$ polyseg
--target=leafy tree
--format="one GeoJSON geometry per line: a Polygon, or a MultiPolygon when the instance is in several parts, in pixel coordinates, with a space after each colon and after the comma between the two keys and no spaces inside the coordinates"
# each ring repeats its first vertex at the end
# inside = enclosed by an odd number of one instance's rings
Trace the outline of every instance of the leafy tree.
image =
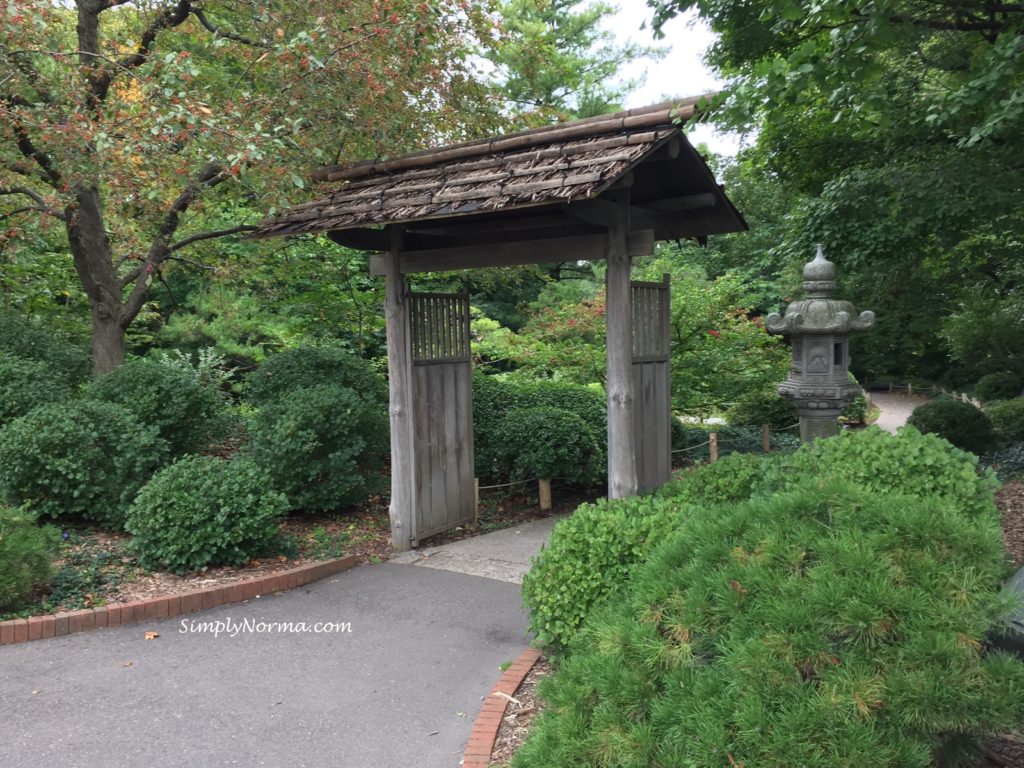
{"type": "Polygon", "coordinates": [[[475,74],[468,57],[474,45],[493,34],[486,8],[454,0],[358,0],[340,7],[325,0],[249,5],[181,0],[136,4],[127,0],[77,0],[72,7],[43,0],[17,0],[0,8],[0,171],[0,217],[16,229],[34,226],[48,238],[61,231],[91,309],[94,370],[103,373],[124,361],[125,331],[140,314],[165,266],[196,243],[245,231],[261,210],[272,212],[303,186],[308,164],[394,151],[431,141],[470,135],[493,123],[494,113],[485,106],[487,88],[475,74]],[[258,201],[245,216],[218,219],[216,201],[246,194],[258,201]]]}

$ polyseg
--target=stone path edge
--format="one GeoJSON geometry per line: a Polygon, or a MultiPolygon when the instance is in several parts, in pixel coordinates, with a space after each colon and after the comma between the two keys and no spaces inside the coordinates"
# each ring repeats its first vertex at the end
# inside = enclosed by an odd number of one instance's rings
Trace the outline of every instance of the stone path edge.
{"type": "Polygon", "coordinates": [[[0,646],[31,641],[96,629],[171,617],[247,600],[260,596],[296,588],[352,568],[359,561],[355,555],[349,555],[344,557],[305,565],[285,571],[225,585],[168,596],[163,596],[73,611],[8,620],[0,622],[0,646]]]}
{"type": "Polygon", "coordinates": [[[498,694],[512,697],[524,679],[542,655],[540,650],[528,647],[520,655],[503,673],[486,699],[477,718],[465,749],[462,764],[462,768],[487,768],[504,714],[510,700],[498,694]]]}

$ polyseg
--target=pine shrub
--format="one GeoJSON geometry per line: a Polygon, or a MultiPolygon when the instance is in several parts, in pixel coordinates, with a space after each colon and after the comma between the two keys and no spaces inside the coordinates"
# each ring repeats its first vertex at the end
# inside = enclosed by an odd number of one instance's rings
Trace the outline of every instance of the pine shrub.
{"type": "Polygon", "coordinates": [[[59,533],[52,525],[39,526],[35,515],[22,508],[0,507],[0,611],[18,608],[36,590],[47,586],[53,576],[53,559],[58,549],[59,533]]]}
{"type": "Polygon", "coordinates": [[[30,360],[0,352],[0,428],[13,419],[25,415],[39,405],[61,401],[70,396],[70,388],[66,382],[45,363],[35,360],[30,360]]]}
{"type": "Polygon", "coordinates": [[[159,434],[167,443],[172,457],[202,450],[225,423],[227,401],[217,388],[200,382],[195,375],[177,366],[152,359],[134,359],[93,381],[87,389],[86,396],[97,400],[116,404],[133,413],[143,424],[156,428],[159,434]]]}
{"type": "Polygon", "coordinates": [[[183,573],[215,565],[242,565],[264,550],[275,538],[281,518],[287,510],[287,498],[274,489],[262,470],[250,461],[239,459],[229,461],[210,456],[188,456],[157,473],[138,495],[127,514],[125,527],[133,536],[132,544],[142,565],[149,569],[183,573]]]}
{"type": "Polygon", "coordinates": [[[120,529],[125,511],[137,492],[166,456],[167,447],[154,428],[142,425],[134,415],[117,405],[89,400],[43,405],[11,422],[0,432],[0,493],[10,504],[23,505],[42,516],[56,518],[79,517],[113,530],[120,529]]]}
{"type": "Polygon", "coordinates": [[[988,735],[1018,728],[1024,716],[1024,663],[1012,656],[986,652],[983,637],[1005,609],[998,590],[1004,570],[1002,540],[993,505],[983,514],[966,513],[950,500],[882,492],[810,477],[786,493],[676,516],[678,530],[634,576],[629,589],[618,592],[589,618],[572,643],[570,655],[540,689],[548,705],[511,764],[516,768],[643,766],[802,768],[929,768],[952,763],[953,755],[988,735]]]}
{"type": "Polygon", "coordinates": [[[983,403],[989,403],[1001,400],[1007,400],[1020,397],[1024,391],[1024,380],[1019,374],[1011,372],[1001,372],[984,375],[975,385],[973,391],[974,396],[983,403]]]}
{"type": "Polygon", "coordinates": [[[294,391],[324,385],[331,385],[350,389],[380,408],[386,408],[388,401],[388,392],[386,382],[366,361],[349,351],[338,347],[299,347],[272,355],[247,378],[245,396],[248,401],[257,406],[263,406],[291,396],[294,391]]]}
{"type": "Polygon", "coordinates": [[[288,398],[271,401],[259,409],[249,425],[250,438],[249,455],[267,474],[276,488],[288,496],[290,508],[312,511],[331,511],[360,501],[379,490],[382,482],[381,473],[389,435],[386,412],[349,388],[330,384],[290,391],[288,398]]]}
{"type": "Polygon", "coordinates": [[[499,431],[503,437],[503,452],[502,463],[508,476],[513,479],[541,478],[554,479],[581,486],[593,486],[601,481],[605,476],[604,452],[586,423],[574,413],[550,407],[535,407],[511,410],[500,423],[499,431]]]}
{"type": "Polygon", "coordinates": [[[1024,441],[1024,396],[1012,399],[996,402],[986,407],[985,411],[992,425],[995,434],[1001,444],[1008,445],[1024,441]]]}
{"type": "Polygon", "coordinates": [[[906,422],[923,433],[932,433],[944,438],[956,447],[979,455],[993,448],[994,437],[991,422],[984,412],[972,405],[958,400],[937,399],[917,407],[906,422]]]}

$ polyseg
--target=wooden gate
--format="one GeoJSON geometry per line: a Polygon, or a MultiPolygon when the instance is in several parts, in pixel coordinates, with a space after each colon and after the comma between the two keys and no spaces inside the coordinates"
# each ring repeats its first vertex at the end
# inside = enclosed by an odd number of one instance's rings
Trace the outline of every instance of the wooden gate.
{"type": "Polygon", "coordinates": [[[671,478],[671,424],[670,355],[670,277],[666,274],[661,282],[631,282],[632,367],[634,388],[634,420],[635,450],[638,491],[643,492],[660,486],[671,478]]]}
{"type": "Polygon", "coordinates": [[[468,294],[433,294],[413,293],[408,296],[409,338],[412,368],[411,380],[413,412],[414,475],[415,481],[412,546],[417,546],[420,539],[475,521],[472,398],[472,371],[469,328],[470,318],[468,294]]]}

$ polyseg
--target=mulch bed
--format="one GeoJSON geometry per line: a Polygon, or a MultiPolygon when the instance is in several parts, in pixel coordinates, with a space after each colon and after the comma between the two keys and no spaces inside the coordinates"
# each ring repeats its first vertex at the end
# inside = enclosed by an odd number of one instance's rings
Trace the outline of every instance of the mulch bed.
{"type": "Polygon", "coordinates": [[[552,672],[552,666],[542,657],[534,666],[517,689],[513,697],[506,708],[491,755],[490,768],[507,768],[508,763],[524,741],[542,707],[536,689],[539,681],[552,672]]]}
{"type": "Polygon", "coordinates": [[[1007,551],[1012,559],[1015,567],[1021,567],[1024,563],[1024,483],[1017,481],[1012,481],[1006,483],[997,495],[997,505],[1002,515],[1002,525],[1007,551]]]}

